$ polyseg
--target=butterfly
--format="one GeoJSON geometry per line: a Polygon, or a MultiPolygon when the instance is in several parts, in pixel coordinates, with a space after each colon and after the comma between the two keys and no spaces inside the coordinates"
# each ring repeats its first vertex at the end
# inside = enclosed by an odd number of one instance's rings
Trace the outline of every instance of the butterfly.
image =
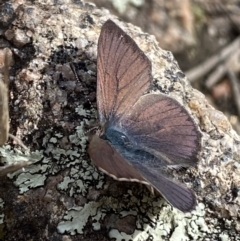
{"type": "Polygon", "coordinates": [[[190,189],[170,179],[164,174],[163,170],[170,167],[192,166],[197,163],[201,136],[195,123],[184,107],[174,99],[162,94],[146,93],[150,90],[152,81],[151,66],[151,62],[130,36],[128,35],[112,21],[108,19],[102,27],[98,43],[97,72],[97,104],[100,126],[97,132],[91,136],[88,151],[91,159],[98,169],[117,180],[124,181],[133,181],[142,183],[152,188],[159,193],[174,207],[184,212],[192,211],[196,204],[196,198],[194,192],[190,189]]]}

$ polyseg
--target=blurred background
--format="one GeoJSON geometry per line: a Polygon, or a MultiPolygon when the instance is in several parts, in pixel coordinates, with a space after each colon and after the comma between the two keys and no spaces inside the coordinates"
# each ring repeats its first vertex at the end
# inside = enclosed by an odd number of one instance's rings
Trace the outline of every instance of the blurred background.
{"type": "Polygon", "coordinates": [[[217,109],[223,112],[228,118],[234,129],[240,134],[240,31],[240,0],[155,0],[88,0],[94,3],[100,8],[103,7],[109,9],[110,12],[124,20],[142,28],[143,31],[155,35],[161,48],[171,51],[177,60],[181,69],[185,72],[194,88],[196,88],[206,95],[209,102],[217,109]]]}

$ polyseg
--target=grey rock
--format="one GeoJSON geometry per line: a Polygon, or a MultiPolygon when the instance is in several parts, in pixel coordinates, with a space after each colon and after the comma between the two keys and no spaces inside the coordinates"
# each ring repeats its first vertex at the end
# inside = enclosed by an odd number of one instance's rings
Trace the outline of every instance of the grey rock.
{"type": "MultiPolygon", "coordinates": [[[[15,53],[15,63],[10,74],[13,80],[10,85],[10,104],[11,130],[30,148],[32,153],[38,153],[38,161],[22,170],[2,180],[0,186],[2,213],[1,225],[6,231],[0,235],[6,240],[136,240],[140,241],[151,240],[240,240],[237,233],[240,231],[239,212],[240,199],[239,195],[240,179],[240,138],[233,130],[226,117],[207,103],[203,94],[192,88],[171,53],[163,50],[159,47],[155,37],[144,33],[137,27],[120,21],[106,10],[96,8],[91,4],[78,1],[47,1],[37,1],[33,3],[24,0],[20,6],[17,1],[12,3],[15,10],[15,18],[6,31],[23,31],[23,43],[18,45],[14,39],[9,39],[15,53]],[[97,42],[102,24],[110,18],[133,38],[152,62],[154,82],[153,91],[166,93],[183,104],[196,121],[202,134],[202,149],[197,167],[186,170],[174,171],[173,175],[196,192],[198,203],[196,209],[190,213],[184,214],[170,206],[163,198],[153,196],[146,187],[136,183],[125,183],[115,181],[96,170],[90,160],[86,150],[88,143],[85,128],[97,119],[95,99],[96,91],[96,70],[97,42]],[[68,66],[73,62],[79,77],[80,84],[68,66]]],[[[15,145],[10,147],[12,159],[22,153],[15,145]]]]}

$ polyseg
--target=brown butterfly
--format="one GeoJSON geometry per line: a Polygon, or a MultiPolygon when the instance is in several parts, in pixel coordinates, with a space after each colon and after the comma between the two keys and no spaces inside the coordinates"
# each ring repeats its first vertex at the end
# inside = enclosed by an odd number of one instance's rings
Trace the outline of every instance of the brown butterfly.
{"type": "Polygon", "coordinates": [[[190,116],[186,109],[175,100],[163,94],[145,94],[150,89],[152,80],[151,69],[151,63],[144,53],[140,49],[130,36],[129,36],[112,21],[108,20],[102,27],[98,43],[97,74],[97,102],[100,125],[100,130],[91,137],[88,153],[95,165],[103,172],[118,180],[125,181],[134,181],[143,183],[153,188],[158,192],[171,204],[175,207],[184,212],[192,210],[196,204],[196,198],[194,193],[189,189],[171,180],[164,175],[162,171],[168,167],[190,166],[197,163],[197,155],[200,149],[200,140],[201,136],[193,120],[190,116]]]}

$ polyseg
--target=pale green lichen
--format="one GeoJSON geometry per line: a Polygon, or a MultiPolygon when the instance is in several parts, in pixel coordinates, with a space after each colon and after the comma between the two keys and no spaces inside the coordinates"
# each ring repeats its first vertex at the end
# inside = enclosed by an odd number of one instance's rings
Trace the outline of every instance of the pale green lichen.
{"type": "MultiPolygon", "coordinates": [[[[84,110],[84,106],[81,102],[75,110],[79,117],[76,129],[70,133],[55,131],[53,126],[44,131],[44,137],[41,144],[43,150],[39,157],[40,162],[25,168],[25,172],[18,175],[15,180],[15,184],[19,187],[21,193],[27,191],[31,188],[42,186],[48,177],[54,175],[59,172],[66,174],[57,185],[57,189],[65,192],[65,196],[72,197],[80,196],[87,202],[79,206],[70,207],[64,216],[63,221],[59,223],[58,228],[59,233],[82,234],[86,225],[91,219],[92,230],[101,230],[103,220],[109,210],[119,215],[120,218],[133,214],[136,219],[136,229],[132,234],[128,234],[121,232],[115,228],[110,228],[109,233],[109,237],[118,240],[132,240],[139,241],[152,240],[158,241],[162,239],[169,240],[203,240],[206,235],[214,233],[220,234],[219,224],[217,218],[209,218],[211,215],[207,208],[201,203],[197,205],[196,210],[190,213],[184,214],[174,209],[161,198],[154,199],[145,194],[141,198],[134,196],[134,192],[130,190],[126,193],[121,198],[112,196],[106,195],[104,189],[106,182],[104,175],[97,171],[86,156],[87,138],[84,132],[84,126],[90,120],[96,119],[96,112],[92,110],[84,110]],[[96,201],[89,201],[88,196],[91,190],[97,189],[102,189],[100,198],[96,201]],[[67,147],[59,144],[67,140],[67,147]],[[208,224],[205,220],[206,215],[208,215],[208,224]]],[[[82,49],[78,49],[79,56],[83,51],[94,60],[96,59],[96,44],[98,36],[95,31],[96,26],[83,29],[79,28],[79,23],[63,30],[60,27],[52,29],[52,26],[61,26],[63,13],[58,15],[56,20],[56,15],[49,15],[48,24],[40,27],[36,25],[35,34],[43,32],[41,31],[53,32],[53,38],[50,43],[42,33],[37,38],[34,34],[33,39],[37,40],[34,46],[38,49],[39,45],[43,43],[46,48],[53,49],[53,51],[58,52],[57,44],[63,44],[63,35],[61,31],[71,30],[65,34],[71,34],[75,40],[74,40],[82,49]],[[87,49],[88,43],[91,43],[91,47],[87,49]],[[77,43],[76,38],[82,38],[77,43]],[[61,39],[55,39],[60,36],[61,39]]],[[[174,58],[170,52],[165,52],[159,49],[152,38],[152,43],[146,42],[148,55],[153,63],[153,74],[156,84],[160,86],[162,91],[168,92],[173,86],[175,91],[179,92],[183,91],[182,83],[186,80],[173,84],[173,81],[165,76],[162,70],[172,62],[174,58]]],[[[213,160],[216,155],[215,149],[208,145],[209,151],[205,153],[206,159],[202,160],[200,164],[205,163],[207,167],[213,160]]],[[[114,17],[107,14],[101,15],[99,10],[98,14],[91,15],[95,22],[102,22],[114,17]]],[[[213,125],[210,116],[206,122],[206,129],[213,131],[219,124],[217,117],[213,125]]],[[[209,172],[209,167],[204,169],[199,168],[200,173],[207,171],[213,176],[217,175],[220,169],[215,165],[209,172]]],[[[222,144],[228,148],[233,145],[230,136],[230,143],[227,139],[222,139],[222,144]]],[[[43,76],[42,80],[46,83],[51,83],[52,76],[43,76]]],[[[220,150],[216,150],[219,156],[223,156],[217,141],[214,145],[220,150]]],[[[58,114],[62,107],[66,106],[68,102],[65,102],[53,113],[58,114]]],[[[227,233],[222,232],[220,237],[224,240],[229,237],[227,233]]],[[[84,11],[81,10],[74,14],[79,18],[84,11]]],[[[58,120],[59,116],[53,121],[64,123],[65,119],[58,120]]],[[[93,73],[90,69],[85,72],[89,75],[93,73]]],[[[71,6],[68,5],[65,11],[71,10],[71,6]]],[[[50,91],[53,99],[56,93],[50,91]]],[[[193,93],[193,90],[188,89],[188,93],[193,93]]],[[[219,175],[223,181],[226,177],[219,175]]],[[[50,72],[55,73],[54,67],[50,72]]],[[[205,110],[208,104],[204,103],[205,110]]],[[[120,0],[115,2],[120,5],[120,0]]],[[[199,98],[200,102],[204,98],[199,98]]],[[[233,157],[228,157],[228,161],[233,157]]],[[[206,182],[202,179],[202,184],[206,182]]],[[[120,23],[115,19],[118,24],[120,23]]]]}
{"type": "Polygon", "coordinates": [[[102,206],[102,202],[88,202],[82,207],[77,207],[70,210],[67,213],[64,217],[64,221],[60,222],[57,228],[60,233],[68,232],[72,235],[76,234],[77,233],[83,234],[83,229],[87,223],[90,216],[91,216],[95,228],[97,228],[101,226],[95,224],[99,222],[99,220],[105,216],[104,212],[100,215],[99,216],[98,209],[102,206]]]}
{"type": "Polygon", "coordinates": [[[1,161],[1,163],[6,163],[4,164],[9,165],[16,164],[18,162],[24,161],[28,161],[30,160],[28,159],[33,159],[29,161],[32,162],[34,163],[36,161],[34,156],[32,157],[31,157],[29,152],[24,153],[17,149],[11,149],[13,148],[9,145],[5,145],[4,147],[0,147],[1,161]]]}
{"type": "Polygon", "coordinates": [[[26,172],[19,174],[16,180],[15,182],[14,180],[14,184],[19,187],[20,193],[23,193],[29,190],[29,189],[44,185],[44,180],[45,182],[46,177],[41,174],[33,174],[26,172]]]}
{"type": "Polygon", "coordinates": [[[148,239],[145,239],[133,238],[133,235],[129,235],[123,232],[119,232],[119,230],[115,229],[111,229],[111,231],[109,233],[109,237],[117,241],[128,240],[130,240],[128,239],[143,241],[148,239]]]}
{"type": "MultiPolygon", "coordinates": [[[[219,236],[220,240],[223,241],[229,241],[230,240],[229,236],[226,232],[222,232],[219,236]]],[[[236,238],[237,238],[237,237],[236,236],[236,238]]]]}
{"type": "Polygon", "coordinates": [[[126,11],[128,4],[132,4],[136,6],[137,7],[139,7],[143,5],[145,1],[143,0],[111,0],[113,5],[117,10],[120,14],[122,14],[126,11]]]}
{"type": "Polygon", "coordinates": [[[89,111],[84,109],[82,105],[81,105],[75,109],[76,113],[77,113],[81,116],[85,117],[89,116],[89,111]]]}

